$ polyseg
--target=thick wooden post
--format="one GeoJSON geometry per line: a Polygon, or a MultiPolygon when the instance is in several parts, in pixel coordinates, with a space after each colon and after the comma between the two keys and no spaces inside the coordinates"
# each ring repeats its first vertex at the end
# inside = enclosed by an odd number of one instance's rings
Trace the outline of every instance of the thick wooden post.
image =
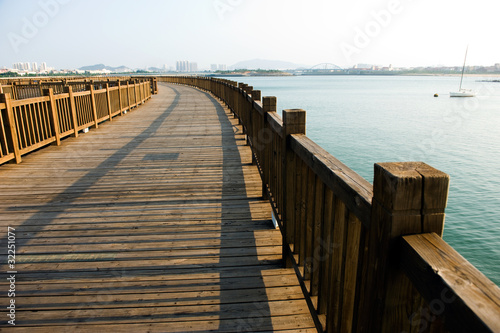
{"type": "Polygon", "coordinates": [[[53,92],[53,88],[48,88],[50,89],[44,89],[43,94],[44,92],[44,96],[49,96],[50,100],[49,99],[49,104],[51,115],[51,122],[56,140],[56,145],[60,145],[61,144],[60,139],[60,135],[59,120],[58,116],[57,109],[53,92]]]}
{"type": "Polygon", "coordinates": [[[261,155],[262,157],[260,162],[261,164],[263,181],[262,192],[262,198],[268,198],[267,191],[267,183],[268,185],[270,180],[269,175],[269,170],[270,146],[272,135],[271,129],[267,125],[267,113],[272,112],[276,112],[277,106],[277,101],[276,97],[272,96],[263,97],[263,112],[261,128],[262,128],[262,132],[258,133],[259,139],[261,146],[262,151],[261,155]]]}
{"type": "Polygon", "coordinates": [[[157,86],[158,88],[157,82],[157,78],[153,78],[152,85],[152,93],[154,94],[158,94],[158,90],[157,86]]]}
{"type": "Polygon", "coordinates": [[[364,332],[370,331],[385,332],[413,332],[418,330],[423,299],[406,276],[398,266],[401,236],[424,233],[433,231],[442,234],[444,223],[444,211],[447,201],[449,182],[448,175],[421,162],[406,162],[404,163],[385,163],[375,164],[372,209],[372,219],[369,230],[368,258],[365,259],[361,295],[366,292],[367,298],[361,302],[358,314],[360,318],[357,331],[364,332]]]}
{"type": "Polygon", "coordinates": [[[260,101],[261,99],[261,91],[259,90],[253,90],[251,94],[252,95],[252,99],[255,101],[260,101]]]}
{"type": "Polygon", "coordinates": [[[293,242],[293,236],[295,228],[295,220],[294,216],[295,204],[295,184],[294,180],[295,168],[295,154],[292,150],[290,144],[290,134],[305,134],[306,130],[306,112],[301,109],[288,109],[283,111],[283,127],[282,150],[282,178],[283,208],[281,212],[282,226],[281,230],[283,238],[283,259],[286,267],[291,267],[291,254],[289,245],[293,242]]]}
{"type": "Polygon", "coordinates": [[[78,137],[78,121],[76,111],[75,100],[73,92],[72,86],[68,86],[64,89],[69,95],[69,105],[72,117],[72,120],[74,131],[73,137],[78,137]]]}
{"type": "Polygon", "coordinates": [[[109,117],[109,121],[112,121],[112,117],[111,102],[109,86],[109,82],[107,83],[106,84],[106,96],[108,112],[109,117]]]}
{"type": "Polygon", "coordinates": [[[6,106],[7,112],[7,117],[9,128],[11,144],[11,147],[14,153],[16,163],[21,163],[22,159],[21,160],[21,155],[19,147],[19,143],[16,123],[13,110],[11,103],[11,95],[8,93],[2,94],[3,98],[2,98],[6,106]]]}
{"type": "Polygon", "coordinates": [[[98,121],[96,105],[94,91],[94,86],[93,81],[90,85],[90,93],[91,103],[94,120],[94,126],[97,130],[98,126],[98,121]]]}

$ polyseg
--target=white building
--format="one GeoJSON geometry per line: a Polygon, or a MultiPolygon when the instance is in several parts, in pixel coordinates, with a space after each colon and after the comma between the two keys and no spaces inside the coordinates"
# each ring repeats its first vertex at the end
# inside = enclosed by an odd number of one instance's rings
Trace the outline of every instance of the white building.
{"type": "Polygon", "coordinates": [[[191,62],[187,61],[183,60],[185,61],[177,61],[176,64],[176,71],[179,72],[194,72],[198,71],[198,66],[196,62],[191,62]]]}

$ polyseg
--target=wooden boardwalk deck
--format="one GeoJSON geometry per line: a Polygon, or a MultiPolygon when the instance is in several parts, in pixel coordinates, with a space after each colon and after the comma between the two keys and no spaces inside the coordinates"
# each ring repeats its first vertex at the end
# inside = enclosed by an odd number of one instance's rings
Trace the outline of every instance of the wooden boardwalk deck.
{"type": "Polygon", "coordinates": [[[272,225],[270,205],[261,198],[261,183],[256,167],[251,164],[251,155],[235,119],[215,100],[206,93],[185,86],[161,85],[159,94],[135,111],[76,138],[67,138],[60,147],[52,146],[24,157],[21,165],[7,164],[0,167],[0,214],[2,259],[0,304],[3,309],[0,330],[35,332],[91,332],[286,331],[316,331],[294,271],[281,268],[281,235],[272,225]],[[7,226],[15,228],[16,242],[15,327],[7,324],[6,308],[9,304],[7,275],[7,226]]]}

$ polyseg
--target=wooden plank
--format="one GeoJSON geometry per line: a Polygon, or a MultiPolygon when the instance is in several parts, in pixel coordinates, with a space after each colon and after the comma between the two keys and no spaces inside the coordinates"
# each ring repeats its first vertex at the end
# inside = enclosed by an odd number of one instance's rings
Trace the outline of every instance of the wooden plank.
{"type": "MultiPolygon", "coordinates": [[[[432,316],[444,315],[444,321],[450,331],[465,332],[500,332],[500,288],[485,276],[450,246],[434,233],[428,233],[418,235],[404,236],[401,245],[400,264],[417,288],[427,301],[432,316]]],[[[426,327],[430,324],[423,321],[419,327],[426,327]]]]}
{"type": "Polygon", "coordinates": [[[43,96],[41,97],[37,97],[25,99],[17,100],[12,100],[11,103],[12,107],[16,107],[23,106],[31,104],[34,104],[46,102],[50,101],[50,97],[48,96],[43,96]]]}
{"type": "MultiPolygon", "coordinates": [[[[28,155],[18,169],[10,166],[0,168],[0,226],[15,225],[18,279],[16,330],[33,332],[57,331],[69,326],[80,331],[98,330],[121,331],[184,331],[188,328],[233,332],[239,330],[264,331],[311,331],[315,327],[295,273],[281,266],[281,234],[272,225],[270,204],[261,197],[262,186],[256,166],[250,164],[252,155],[234,118],[228,117],[229,111],[200,91],[189,87],[160,85],[160,93],[139,112],[101,124],[100,129],[75,138],[67,138],[63,146],[48,148],[28,155]]],[[[149,97],[144,83],[134,89],[143,101],[149,97]]],[[[0,281],[0,288],[7,287],[8,281],[0,281]]],[[[6,294],[1,294],[0,301],[8,301],[6,294]]]]}
{"type": "MultiPolygon", "coordinates": [[[[271,332],[275,331],[300,333],[301,332],[318,332],[309,326],[309,320],[308,315],[295,315],[291,316],[271,317],[269,324],[264,324],[262,318],[258,318],[241,321],[236,321],[232,319],[206,320],[167,322],[161,322],[153,324],[145,322],[141,323],[115,324],[105,324],[77,323],[70,328],[80,332],[101,332],[105,331],[129,333],[130,332],[175,332],[198,331],[214,331],[231,333],[249,329],[253,323],[259,323],[258,330],[262,332],[271,332]]],[[[50,326],[38,327],[16,327],[16,331],[23,332],[31,332],[64,331],[68,327],[57,323],[50,326]]]]}
{"type": "Polygon", "coordinates": [[[328,299],[327,326],[327,332],[340,332],[342,320],[343,300],[344,266],[347,246],[346,242],[347,226],[346,208],[344,203],[338,198],[334,196],[333,201],[333,245],[332,254],[329,258],[330,262],[329,266],[331,271],[329,273],[331,280],[331,285],[328,299]]]}
{"type": "Polygon", "coordinates": [[[15,157],[14,153],[10,153],[6,155],[4,155],[4,156],[0,158],[0,164],[7,162],[11,160],[15,159],[15,157]]]}

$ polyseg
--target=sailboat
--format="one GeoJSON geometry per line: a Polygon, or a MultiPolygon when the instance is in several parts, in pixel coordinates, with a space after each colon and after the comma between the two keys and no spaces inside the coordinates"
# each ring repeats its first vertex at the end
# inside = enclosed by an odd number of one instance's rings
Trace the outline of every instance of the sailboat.
{"type": "Polygon", "coordinates": [[[468,50],[468,46],[467,46],[465,54],[464,62],[462,70],[460,84],[458,92],[450,92],[450,97],[475,97],[475,92],[470,89],[466,89],[462,88],[463,77],[464,73],[467,55],[468,50]]]}

